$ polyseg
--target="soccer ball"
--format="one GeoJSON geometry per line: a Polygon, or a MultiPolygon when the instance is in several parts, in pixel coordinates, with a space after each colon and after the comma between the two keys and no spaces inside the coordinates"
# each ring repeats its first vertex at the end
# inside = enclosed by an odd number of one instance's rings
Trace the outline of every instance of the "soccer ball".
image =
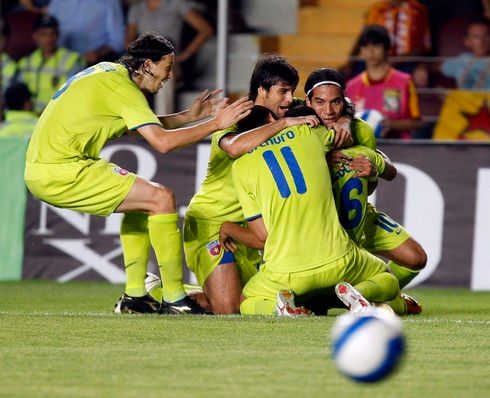
{"type": "Polygon", "coordinates": [[[381,137],[381,132],[383,129],[384,116],[378,111],[374,109],[368,109],[361,112],[357,113],[357,117],[363,120],[371,126],[377,139],[381,137]]]}
{"type": "Polygon", "coordinates": [[[374,307],[359,315],[354,315],[350,313],[340,316],[336,322],[332,331],[333,341],[333,359],[338,370],[349,378],[362,382],[373,382],[383,379],[393,371],[403,356],[404,350],[404,341],[402,331],[402,322],[397,316],[383,309],[374,307]]]}

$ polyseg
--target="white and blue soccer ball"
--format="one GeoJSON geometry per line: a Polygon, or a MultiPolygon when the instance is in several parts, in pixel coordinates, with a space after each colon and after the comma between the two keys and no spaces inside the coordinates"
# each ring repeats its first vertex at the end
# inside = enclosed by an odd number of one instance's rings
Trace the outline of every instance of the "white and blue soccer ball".
{"type": "Polygon", "coordinates": [[[339,317],[332,330],[333,342],[333,360],[338,370],[347,377],[360,382],[376,382],[391,374],[403,357],[405,347],[402,329],[402,322],[397,316],[383,309],[373,307],[358,316],[348,313],[339,317]]]}
{"type": "Polygon", "coordinates": [[[377,139],[381,137],[381,133],[383,129],[384,116],[378,110],[372,109],[368,109],[363,111],[356,114],[357,117],[363,120],[372,127],[372,128],[377,139]]]}

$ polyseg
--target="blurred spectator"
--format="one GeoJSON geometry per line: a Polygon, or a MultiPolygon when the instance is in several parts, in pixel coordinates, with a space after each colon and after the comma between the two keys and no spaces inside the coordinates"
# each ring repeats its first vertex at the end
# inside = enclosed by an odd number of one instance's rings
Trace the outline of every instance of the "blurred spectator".
{"type": "Polygon", "coordinates": [[[128,17],[127,36],[126,43],[127,45],[136,39],[139,34],[146,31],[153,31],[169,39],[174,45],[177,50],[175,59],[176,63],[185,61],[198,51],[201,46],[212,36],[213,30],[210,24],[193,8],[193,4],[186,0],[146,0],[132,6],[129,11],[128,17]],[[180,47],[182,28],[185,21],[195,29],[197,33],[193,40],[183,49],[180,47]]]}
{"type": "Polygon", "coordinates": [[[388,31],[393,45],[390,51],[390,55],[422,55],[428,53],[431,48],[431,37],[430,32],[429,17],[427,9],[424,5],[415,0],[385,0],[373,5],[368,11],[366,19],[366,25],[373,24],[384,26],[388,31]]]}
{"type": "Polygon", "coordinates": [[[5,113],[5,121],[0,124],[0,137],[23,137],[31,135],[37,122],[37,116],[32,110],[31,94],[27,86],[23,83],[14,83],[6,89],[4,97],[7,109],[5,113]]]}
{"type": "Polygon", "coordinates": [[[467,17],[477,15],[484,15],[488,18],[490,18],[490,0],[453,0],[449,1],[445,0],[419,0],[428,8],[431,31],[433,53],[438,55],[439,42],[438,38],[440,30],[450,19],[467,17]]]}
{"type": "Polygon", "coordinates": [[[53,95],[57,90],[68,78],[77,73],[85,67],[84,63],[80,54],[73,52],[62,47],[58,47],[59,30],[57,20],[52,16],[39,16],[34,25],[34,31],[33,36],[38,48],[31,54],[21,59],[18,66],[19,72],[19,79],[26,83],[33,95],[34,99],[34,108],[36,112],[41,113],[53,95]]]}
{"type": "Polygon", "coordinates": [[[5,16],[4,21],[9,30],[9,40],[6,46],[5,51],[16,61],[35,50],[36,46],[32,37],[32,27],[39,14],[33,13],[24,9],[17,7],[5,16]]]}
{"type": "Polygon", "coordinates": [[[121,4],[119,0],[51,0],[48,7],[48,13],[56,17],[60,25],[60,45],[83,55],[88,65],[92,65],[101,61],[115,60],[124,49],[124,22],[121,4]]]}
{"type": "Polygon", "coordinates": [[[50,1],[51,0],[19,0],[20,5],[26,10],[27,10],[34,13],[42,14],[46,14],[47,12],[47,7],[50,1]]]}
{"type": "Polygon", "coordinates": [[[9,56],[5,51],[5,48],[9,38],[9,29],[6,25],[2,25],[0,32],[0,77],[1,75],[0,84],[1,86],[0,93],[4,92],[7,86],[10,84],[14,77],[16,72],[16,64],[9,56]]]}
{"type": "MultiPolygon", "coordinates": [[[[126,39],[126,46],[135,40],[138,34],[148,31],[153,31],[169,39],[174,45],[176,50],[175,61],[177,64],[189,60],[213,34],[213,30],[210,24],[196,11],[194,4],[186,0],[145,0],[132,6],[129,11],[126,39]],[[184,22],[190,25],[197,32],[183,49],[181,43],[181,38],[184,22]]],[[[167,89],[159,91],[161,94],[156,96],[154,105],[156,113],[163,114],[174,112],[174,100],[175,82],[169,80],[167,89]]],[[[174,72],[178,75],[180,70],[177,66],[174,72]]]]}
{"type": "Polygon", "coordinates": [[[419,104],[414,85],[409,75],[393,68],[388,61],[388,52],[391,44],[388,32],[385,28],[378,25],[368,25],[363,30],[359,39],[360,55],[366,64],[366,71],[347,82],[346,94],[355,103],[357,113],[372,109],[379,111],[384,117],[383,126],[379,135],[384,138],[398,138],[407,139],[411,138],[411,130],[421,128],[419,104]]]}
{"type": "Polygon", "coordinates": [[[455,57],[446,59],[441,65],[441,71],[444,75],[455,79],[459,88],[486,91],[490,90],[490,20],[482,16],[472,18],[468,23],[464,40],[464,44],[471,52],[465,52],[455,57]]]}

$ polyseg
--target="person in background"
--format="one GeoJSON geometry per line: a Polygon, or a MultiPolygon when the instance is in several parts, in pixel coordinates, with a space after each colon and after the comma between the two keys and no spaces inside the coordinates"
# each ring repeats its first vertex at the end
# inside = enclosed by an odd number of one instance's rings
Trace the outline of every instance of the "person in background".
{"type": "Polygon", "coordinates": [[[376,25],[369,25],[364,28],[359,39],[360,55],[366,64],[366,70],[347,82],[346,94],[355,105],[358,113],[372,108],[378,111],[384,116],[383,127],[380,133],[381,138],[388,138],[411,139],[411,131],[421,127],[420,112],[418,99],[413,81],[409,75],[392,67],[388,60],[388,52],[391,46],[388,31],[384,27],[376,25]]]}
{"type": "Polygon", "coordinates": [[[6,90],[4,96],[5,104],[7,109],[5,112],[5,121],[0,124],[0,138],[5,137],[30,137],[38,120],[37,116],[33,111],[33,105],[31,99],[31,93],[25,84],[17,82],[9,86],[6,90]]]}
{"type": "Polygon", "coordinates": [[[52,16],[41,16],[35,21],[33,37],[38,47],[34,52],[20,60],[18,65],[19,75],[19,79],[26,83],[33,95],[34,105],[34,109],[37,113],[41,113],[53,95],[64,82],[84,68],[85,64],[80,54],[58,46],[59,31],[58,26],[58,21],[52,16]]]}
{"type": "Polygon", "coordinates": [[[404,56],[409,55],[423,55],[428,53],[431,49],[431,38],[428,12],[426,7],[422,4],[415,0],[384,0],[372,5],[368,11],[365,21],[365,25],[377,25],[384,26],[388,31],[393,45],[389,50],[390,55],[404,56]]]}
{"type": "MultiPolygon", "coordinates": [[[[389,56],[419,56],[428,55],[432,48],[431,32],[428,9],[425,5],[416,0],[384,0],[372,5],[367,14],[365,21],[365,25],[371,25],[371,24],[383,26],[388,30],[392,45],[389,51],[389,56]]],[[[411,60],[396,63],[397,69],[412,74],[416,86],[427,86],[428,82],[425,78],[427,74],[428,67],[427,63],[411,60]]]]}
{"type": "Polygon", "coordinates": [[[441,71],[444,75],[455,79],[458,87],[462,89],[479,90],[490,90],[490,20],[482,16],[476,16],[470,20],[467,26],[466,36],[464,39],[464,44],[470,51],[445,60],[441,65],[441,71]]]}
{"type": "Polygon", "coordinates": [[[34,13],[45,14],[47,13],[47,7],[50,1],[51,0],[18,0],[19,4],[26,10],[34,13]]]}
{"type": "MultiPolygon", "coordinates": [[[[177,65],[176,71],[178,75],[180,71],[178,64],[189,60],[213,34],[213,30],[211,26],[196,10],[194,5],[190,1],[184,0],[146,0],[139,3],[132,5],[128,14],[128,21],[126,37],[126,43],[132,42],[138,34],[147,31],[154,31],[170,40],[174,45],[176,49],[176,54],[175,61],[177,65]],[[190,25],[197,32],[192,39],[183,49],[181,45],[181,36],[184,22],[190,25]]],[[[157,112],[166,113],[172,113],[175,109],[175,101],[174,97],[175,87],[174,81],[169,81],[168,89],[156,95],[154,107],[157,112]]]]}
{"type": "Polygon", "coordinates": [[[12,81],[16,73],[16,64],[5,51],[5,49],[9,36],[10,32],[8,26],[4,24],[0,30],[0,92],[3,93],[12,81]]]}
{"type": "Polygon", "coordinates": [[[112,61],[117,59],[124,49],[124,22],[121,4],[119,0],[51,0],[48,7],[48,14],[54,16],[60,23],[60,45],[83,55],[87,64],[92,65],[102,61],[112,61]]]}

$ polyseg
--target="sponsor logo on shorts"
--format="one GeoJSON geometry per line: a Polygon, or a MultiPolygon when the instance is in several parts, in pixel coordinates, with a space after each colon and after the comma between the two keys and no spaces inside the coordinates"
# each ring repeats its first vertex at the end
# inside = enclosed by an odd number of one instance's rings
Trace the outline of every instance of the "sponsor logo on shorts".
{"type": "Polygon", "coordinates": [[[206,247],[208,251],[211,256],[215,257],[219,255],[221,250],[221,246],[218,240],[214,240],[216,241],[209,242],[206,246],[206,247]]]}
{"type": "Polygon", "coordinates": [[[117,166],[113,168],[113,172],[121,175],[124,176],[128,175],[129,173],[128,171],[120,167],[117,166]]]}

